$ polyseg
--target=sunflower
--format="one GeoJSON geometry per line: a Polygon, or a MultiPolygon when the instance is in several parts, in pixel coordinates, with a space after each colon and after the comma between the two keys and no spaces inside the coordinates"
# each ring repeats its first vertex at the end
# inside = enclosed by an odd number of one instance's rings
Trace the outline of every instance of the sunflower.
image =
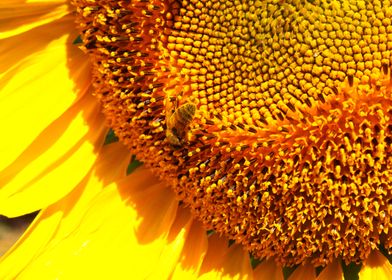
{"type": "Polygon", "coordinates": [[[0,260],[0,279],[90,279],[201,278],[222,279],[350,279],[358,274],[360,279],[392,279],[392,268],[388,258],[391,250],[392,176],[392,87],[391,83],[392,11],[391,1],[288,1],[166,0],[111,1],[107,0],[39,1],[5,0],[0,5],[0,71],[2,139],[0,163],[0,214],[14,217],[40,210],[39,214],[20,239],[0,260]]]}

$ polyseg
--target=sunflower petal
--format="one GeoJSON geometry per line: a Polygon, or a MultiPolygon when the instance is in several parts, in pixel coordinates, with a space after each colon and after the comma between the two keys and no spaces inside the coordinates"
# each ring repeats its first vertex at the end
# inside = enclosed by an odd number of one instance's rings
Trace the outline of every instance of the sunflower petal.
{"type": "MultiPolygon", "coordinates": [[[[0,88],[1,92],[0,101],[0,120],[3,131],[7,131],[7,137],[1,137],[0,154],[0,171],[12,163],[48,126],[61,116],[84,95],[88,92],[91,83],[90,66],[84,57],[82,52],[72,45],[68,34],[73,28],[71,18],[66,21],[57,22],[9,39],[0,41],[0,74],[0,88]],[[35,40],[35,38],[44,38],[47,40],[35,40]],[[29,42],[22,45],[21,42],[29,42]]],[[[78,137],[82,138],[85,132],[81,133],[78,137]]]]}
{"type": "Polygon", "coordinates": [[[0,4],[0,39],[14,36],[32,29],[38,26],[46,24],[60,18],[69,13],[69,6],[65,4],[65,1],[48,1],[44,2],[42,1],[34,3],[27,3],[19,1],[11,1],[3,0],[0,4]]]}
{"type": "Polygon", "coordinates": [[[317,280],[328,280],[333,279],[340,280],[344,280],[344,276],[341,265],[340,264],[336,259],[335,261],[328,265],[327,266],[320,274],[317,278],[317,280]]]}
{"type": "Polygon", "coordinates": [[[135,279],[142,279],[148,276],[153,270],[152,264],[157,263],[168,242],[169,232],[175,218],[177,209],[177,203],[171,191],[161,183],[154,178],[151,172],[141,167],[119,182],[110,184],[105,186],[104,180],[95,180],[94,184],[81,185],[60,203],[55,204],[43,212],[34,225],[39,226],[47,219],[59,213],[65,213],[55,234],[47,244],[41,244],[39,250],[34,252],[24,245],[25,241],[34,237],[38,239],[36,230],[32,232],[5,257],[0,265],[0,278],[11,277],[15,274],[1,272],[6,271],[19,271],[19,276],[31,279],[52,279],[60,276],[65,279],[90,279],[94,278],[105,279],[118,279],[129,276],[135,279]],[[30,260],[21,264],[16,260],[25,254],[30,254],[30,260]],[[91,191],[85,190],[95,187],[99,192],[92,199],[91,191]],[[79,192],[80,198],[72,196],[79,192]],[[91,193],[88,197],[84,199],[85,193],[91,193]],[[83,206],[78,206],[80,201],[84,201],[83,206]],[[15,262],[20,266],[15,269],[15,262]],[[96,184],[102,185],[98,190],[96,184]],[[72,206],[76,200],[76,207],[72,206]]]}
{"type": "Polygon", "coordinates": [[[278,280],[282,280],[284,279],[282,269],[282,267],[278,266],[274,261],[270,259],[271,260],[267,260],[263,261],[260,265],[258,265],[254,272],[254,279],[265,279],[278,280]]]}
{"type": "Polygon", "coordinates": [[[220,238],[215,234],[208,239],[208,250],[200,271],[200,279],[253,279],[253,273],[250,261],[249,255],[241,246],[237,245],[228,246],[228,240],[224,238],[220,238]]]}
{"type": "Polygon", "coordinates": [[[159,263],[154,264],[154,273],[148,276],[151,279],[169,279],[169,277],[173,272],[177,264],[179,259],[188,235],[189,235],[192,223],[192,217],[189,211],[183,208],[179,208],[177,212],[177,216],[170,231],[169,235],[167,239],[168,242],[165,247],[158,262],[159,263]]]}
{"type": "Polygon", "coordinates": [[[94,172],[89,179],[83,182],[70,194],[55,205],[40,213],[32,224],[18,241],[0,260],[0,279],[9,279],[20,273],[23,269],[49,246],[48,244],[55,244],[68,236],[76,228],[75,221],[79,222],[80,217],[74,215],[83,211],[94,197],[103,189],[105,181],[101,179],[104,174],[106,180],[113,180],[121,178],[125,176],[126,165],[128,164],[129,158],[124,147],[116,142],[116,144],[108,145],[103,148],[100,157],[95,166],[94,172]],[[115,169],[110,167],[116,166],[115,169]]]}
{"type": "Polygon", "coordinates": [[[201,267],[207,252],[208,243],[206,231],[200,223],[194,220],[179,260],[175,269],[173,273],[170,278],[173,279],[196,279],[201,267]]]}
{"type": "Polygon", "coordinates": [[[374,250],[369,256],[366,262],[366,263],[363,264],[361,269],[359,273],[359,279],[362,280],[368,280],[372,279],[376,280],[383,280],[392,279],[392,266],[389,262],[388,259],[377,250],[374,250]]]}
{"type": "Polygon", "coordinates": [[[302,265],[296,268],[292,274],[290,275],[289,280],[301,280],[305,279],[309,280],[316,279],[316,272],[313,266],[309,264],[305,264],[307,265],[302,265]]]}
{"type": "Polygon", "coordinates": [[[0,190],[0,213],[7,216],[16,216],[32,212],[45,207],[65,196],[85,177],[95,161],[104,140],[106,129],[103,125],[104,120],[99,111],[99,107],[92,96],[86,95],[77,105],[73,107],[41,133],[35,140],[14,163],[0,173],[0,181],[4,184],[0,190]]]}

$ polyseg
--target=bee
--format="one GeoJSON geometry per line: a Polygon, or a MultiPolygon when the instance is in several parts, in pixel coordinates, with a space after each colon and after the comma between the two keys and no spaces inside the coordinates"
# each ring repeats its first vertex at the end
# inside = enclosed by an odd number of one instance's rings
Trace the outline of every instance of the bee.
{"type": "Polygon", "coordinates": [[[192,103],[185,103],[179,107],[174,110],[171,115],[167,117],[166,126],[166,138],[168,142],[172,145],[177,147],[182,146],[186,139],[189,125],[193,121],[196,110],[196,105],[192,103]]]}

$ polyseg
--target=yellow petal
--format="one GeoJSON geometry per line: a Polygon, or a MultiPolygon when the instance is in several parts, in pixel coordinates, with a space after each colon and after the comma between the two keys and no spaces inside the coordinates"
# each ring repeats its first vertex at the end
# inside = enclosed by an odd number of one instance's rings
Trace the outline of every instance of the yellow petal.
{"type": "Polygon", "coordinates": [[[174,222],[169,234],[167,238],[168,242],[165,247],[161,254],[159,261],[153,265],[155,271],[148,277],[151,279],[169,279],[169,277],[173,272],[178,262],[185,243],[190,232],[191,227],[192,223],[192,217],[189,211],[183,208],[179,208],[177,212],[177,216],[174,222]]]}
{"type": "Polygon", "coordinates": [[[93,172],[89,179],[81,183],[66,197],[46,210],[41,212],[30,227],[13,247],[4,255],[0,261],[0,279],[6,279],[13,278],[21,272],[30,262],[34,261],[35,256],[38,256],[49,247],[70,235],[75,229],[80,221],[82,215],[76,216],[84,211],[91,201],[104,187],[108,180],[117,180],[125,177],[125,171],[129,161],[129,157],[125,148],[118,142],[113,144],[104,146],[93,172]]]}
{"type": "MultiPolygon", "coordinates": [[[[88,92],[91,83],[90,66],[82,52],[70,43],[70,38],[68,33],[75,29],[71,18],[44,26],[22,35],[0,41],[0,74],[0,88],[1,92],[0,99],[0,123],[3,131],[7,131],[7,137],[1,137],[0,144],[0,171],[10,164],[51,124],[60,117],[76,102],[88,92]]],[[[80,136],[75,136],[80,138],[83,136],[83,131],[80,136]]],[[[75,36],[75,32],[70,36],[75,36]]]]}
{"type": "Polygon", "coordinates": [[[170,278],[182,280],[183,279],[196,279],[198,275],[205,256],[207,251],[208,243],[206,231],[200,223],[196,221],[194,221],[191,228],[184,247],[180,257],[179,261],[176,266],[174,271],[170,278]]]}
{"type": "Polygon", "coordinates": [[[316,279],[316,275],[314,267],[310,264],[305,264],[307,265],[301,265],[296,268],[294,272],[290,275],[289,280],[305,280],[303,279],[309,280],[316,279]]]}
{"type": "MultiPolygon", "coordinates": [[[[61,232],[61,236],[53,236],[50,242],[33,255],[33,259],[26,263],[24,268],[19,267],[19,277],[26,279],[53,279],[57,278],[74,279],[144,279],[154,271],[154,264],[158,262],[168,243],[174,240],[168,240],[169,233],[176,215],[177,203],[171,190],[155,179],[150,171],[140,167],[129,176],[116,183],[109,184],[83,207],[75,210],[70,206],[75,202],[75,198],[69,198],[72,202],[57,204],[45,210],[36,224],[39,224],[57,213],[65,213],[57,232],[61,232]],[[61,229],[63,223],[67,224],[67,232],[61,229]]],[[[19,261],[18,256],[24,256],[28,250],[19,251],[17,247],[13,249],[14,259],[5,264],[7,257],[0,266],[0,273],[4,267],[15,271],[14,267],[19,261]]],[[[0,274],[0,280],[6,276],[11,277],[15,274],[0,274]]]]}
{"type": "Polygon", "coordinates": [[[100,112],[99,106],[92,96],[87,95],[46,129],[42,133],[15,162],[0,173],[0,181],[4,184],[0,189],[0,213],[7,216],[17,216],[43,208],[59,200],[71,191],[88,173],[95,161],[103,142],[107,130],[103,125],[104,119],[100,112]]]}
{"type": "Polygon", "coordinates": [[[336,259],[335,261],[330,264],[325,268],[323,270],[319,275],[317,278],[317,280],[329,280],[333,279],[340,280],[344,280],[344,276],[343,273],[342,268],[338,260],[336,259]]]}
{"type": "Polygon", "coordinates": [[[46,215],[43,219],[41,214],[37,216],[35,222],[31,225],[27,231],[18,242],[20,244],[17,251],[13,251],[4,255],[0,260],[0,279],[15,279],[18,274],[22,271],[25,266],[34,256],[34,254],[42,250],[42,246],[46,244],[54,234],[63,216],[62,212],[57,212],[50,215],[46,215]]]}
{"type": "Polygon", "coordinates": [[[200,279],[253,279],[253,272],[251,267],[249,254],[239,245],[233,245],[229,247],[227,239],[218,237],[215,233],[208,239],[208,250],[200,271],[200,279]]]}
{"type": "Polygon", "coordinates": [[[260,264],[257,267],[254,272],[254,279],[263,279],[278,280],[282,280],[284,279],[283,274],[282,267],[277,265],[272,259],[268,260],[265,260],[260,264]]]}
{"type": "Polygon", "coordinates": [[[384,255],[377,250],[374,250],[369,256],[367,260],[363,264],[361,269],[359,273],[359,280],[387,280],[392,279],[392,266],[384,255]]]}
{"type": "Polygon", "coordinates": [[[69,13],[69,7],[64,3],[67,1],[47,1],[46,3],[42,1],[34,3],[28,3],[17,1],[11,1],[3,0],[0,4],[0,39],[6,38],[12,36],[22,33],[60,18],[69,13]]]}

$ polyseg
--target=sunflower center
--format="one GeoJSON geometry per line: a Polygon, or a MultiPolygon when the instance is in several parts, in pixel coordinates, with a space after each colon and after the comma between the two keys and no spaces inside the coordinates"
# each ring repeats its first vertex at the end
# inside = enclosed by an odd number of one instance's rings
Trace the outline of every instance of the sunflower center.
{"type": "Polygon", "coordinates": [[[258,1],[193,0],[187,1],[89,1],[73,0],[77,7],[84,45],[94,64],[94,83],[97,97],[101,100],[109,124],[128,148],[172,185],[178,196],[206,226],[242,244],[258,258],[273,257],[285,266],[307,262],[322,266],[339,256],[347,262],[360,262],[380,245],[392,248],[392,237],[389,232],[392,209],[392,119],[390,52],[392,46],[391,1],[282,1],[278,0],[258,1]]]}

